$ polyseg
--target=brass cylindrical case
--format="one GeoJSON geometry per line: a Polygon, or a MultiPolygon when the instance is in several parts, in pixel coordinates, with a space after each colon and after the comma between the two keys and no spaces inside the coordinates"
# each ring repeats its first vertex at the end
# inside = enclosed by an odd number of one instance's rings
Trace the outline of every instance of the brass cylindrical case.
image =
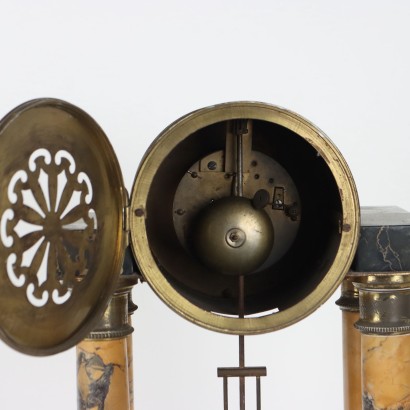
{"type": "Polygon", "coordinates": [[[216,105],[195,111],[181,118],[165,129],[152,144],[142,160],[134,183],[130,208],[130,231],[134,254],[147,282],[169,307],[185,318],[207,329],[237,335],[261,334],[281,329],[303,319],[325,302],[338,287],[352,263],[359,236],[359,202],[354,180],[344,159],[332,142],[315,126],[295,113],[264,103],[242,101],[216,105]],[[237,133],[238,121],[246,121],[246,134],[242,134],[243,162],[243,198],[259,202],[258,192],[264,191],[268,198],[263,210],[269,218],[268,222],[258,219],[255,229],[236,228],[234,220],[218,234],[219,247],[214,247],[213,233],[219,226],[219,216],[213,209],[228,200],[233,213],[255,216],[256,211],[248,212],[232,194],[232,184],[238,173],[233,138],[237,133]],[[250,246],[251,259],[240,264],[235,256],[238,249],[248,245],[244,238],[257,231],[265,232],[255,255],[250,246]],[[238,300],[236,273],[246,273],[245,308],[243,317],[237,317],[238,300]],[[208,235],[204,234],[211,218],[217,227],[208,235]],[[270,222],[274,228],[273,234],[267,227],[270,222]]]}

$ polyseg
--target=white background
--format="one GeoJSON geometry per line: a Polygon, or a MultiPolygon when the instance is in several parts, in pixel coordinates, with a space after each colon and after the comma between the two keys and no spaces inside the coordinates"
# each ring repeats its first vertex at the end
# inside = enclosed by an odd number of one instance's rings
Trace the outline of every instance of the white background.
{"type": "MultiPolygon", "coordinates": [[[[0,0],[0,117],[25,100],[41,97],[57,97],[77,105],[94,117],[109,137],[122,166],[126,186],[130,188],[141,157],[150,143],[168,124],[192,110],[216,103],[237,100],[257,100],[276,104],[300,113],[326,132],[343,153],[355,177],[362,205],[397,205],[410,210],[409,116],[410,66],[410,3],[406,1],[324,1],[244,0],[170,1],[32,1],[0,0]]],[[[133,295],[139,309],[134,316],[135,409],[148,410],[157,409],[199,410],[222,409],[222,381],[216,377],[216,367],[237,365],[237,338],[206,331],[187,322],[169,310],[145,284],[137,287],[133,295]]],[[[274,333],[247,339],[247,365],[267,365],[268,375],[262,382],[263,409],[289,409],[342,410],[342,369],[340,312],[334,304],[336,296],[308,318],[290,328],[274,333]]],[[[15,352],[1,342],[0,409],[72,410],[76,408],[75,349],[49,358],[33,358],[15,352]]],[[[236,408],[236,391],[232,389],[232,409],[236,408]]],[[[255,409],[253,400],[248,408],[255,409]]]]}

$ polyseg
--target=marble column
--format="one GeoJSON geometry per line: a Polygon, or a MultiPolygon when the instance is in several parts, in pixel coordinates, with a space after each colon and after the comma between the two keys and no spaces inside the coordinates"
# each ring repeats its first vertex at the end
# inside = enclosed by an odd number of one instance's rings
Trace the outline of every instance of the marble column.
{"type": "Polygon", "coordinates": [[[127,351],[127,338],[120,338],[109,340],[83,340],[77,347],[77,375],[78,397],[78,410],[102,409],[107,410],[130,410],[127,351]]]}
{"type": "MultiPolygon", "coordinates": [[[[134,410],[134,383],[133,360],[133,336],[131,332],[127,337],[127,348],[128,370],[129,394],[129,410],[134,410]]],[[[137,305],[133,303],[132,298],[132,286],[137,283],[138,280],[136,275],[133,275],[132,277],[134,281],[128,290],[128,323],[131,328],[132,326],[132,316],[134,312],[138,309],[137,305]]]]}
{"type": "Polygon", "coordinates": [[[78,410],[130,410],[130,387],[129,377],[130,371],[128,355],[132,350],[132,343],[128,338],[133,330],[129,323],[129,316],[128,307],[130,290],[133,285],[131,278],[121,275],[119,281],[117,289],[114,293],[107,308],[96,329],[88,335],[86,339],[77,345],[77,375],[78,397],[78,410]]]}
{"type": "Polygon", "coordinates": [[[365,335],[362,335],[362,353],[363,401],[363,410],[370,410],[377,409],[384,410],[410,410],[410,335],[389,336],[365,335]]]}
{"type": "Polygon", "coordinates": [[[342,320],[343,324],[343,360],[344,382],[344,410],[356,410],[360,409],[361,401],[361,341],[360,332],[353,326],[359,318],[359,312],[352,312],[344,311],[342,320]]]}
{"type": "Polygon", "coordinates": [[[354,326],[359,319],[359,297],[358,292],[353,285],[352,271],[348,273],[342,284],[342,291],[340,299],[336,302],[342,311],[343,358],[344,410],[360,410],[362,401],[361,386],[361,340],[360,333],[354,326]]]}
{"type": "Polygon", "coordinates": [[[356,325],[361,334],[362,380],[362,410],[410,410],[410,289],[409,274],[377,275],[372,282],[363,284],[355,283],[359,291],[360,318],[356,325]]]}

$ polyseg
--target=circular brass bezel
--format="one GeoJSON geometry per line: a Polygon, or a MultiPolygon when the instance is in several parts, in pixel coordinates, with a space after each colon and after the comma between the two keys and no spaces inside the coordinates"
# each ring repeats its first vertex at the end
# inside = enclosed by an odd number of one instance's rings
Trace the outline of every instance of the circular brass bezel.
{"type": "MultiPolygon", "coordinates": [[[[77,344],[97,325],[115,289],[123,260],[126,238],[123,222],[123,212],[126,201],[126,196],[121,171],[113,149],[106,135],[94,120],[86,113],[72,104],[57,99],[43,98],[27,102],[14,109],[0,121],[0,141],[3,145],[0,156],[1,191],[3,195],[0,199],[0,214],[10,205],[7,201],[7,188],[11,175],[20,169],[25,169],[30,153],[41,148],[49,152],[54,160],[60,149],[71,153],[76,165],[76,170],[85,172],[92,184],[93,192],[92,206],[98,222],[94,227],[95,240],[89,238],[92,255],[86,265],[88,270],[82,280],[75,283],[70,297],[67,302],[58,305],[51,302],[42,307],[36,307],[29,303],[23,288],[13,288],[7,277],[4,255],[6,255],[5,247],[2,243],[0,306],[0,338],[13,348],[23,353],[40,356],[54,354],[65,350],[77,344]]],[[[15,252],[20,252],[24,249],[19,247],[15,252]]],[[[82,246],[77,243],[73,242],[74,246],[82,246]]],[[[53,212],[53,207],[48,212],[53,212]]]]}
{"type": "Polygon", "coordinates": [[[131,201],[130,221],[132,245],[136,259],[145,278],[155,292],[166,304],[183,317],[205,328],[223,333],[243,335],[266,333],[291,325],[309,315],[329,298],[339,285],[350,266],[357,246],[359,230],[359,201],[353,178],[343,156],[324,133],[299,115],[275,106],[257,102],[233,102],[213,106],[195,111],[179,119],[163,131],[148,149],[141,163],[133,185],[131,201]],[[343,213],[340,245],[336,256],[329,270],[317,288],[301,301],[288,309],[260,317],[244,318],[237,318],[220,315],[202,309],[187,300],[172,287],[160,270],[152,254],[146,227],[147,198],[158,166],[168,153],[188,136],[202,128],[217,122],[243,118],[247,119],[262,120],[280,125],[294,132],[307,141],[323,157],[332,173],[339,189],[343,213]]]}

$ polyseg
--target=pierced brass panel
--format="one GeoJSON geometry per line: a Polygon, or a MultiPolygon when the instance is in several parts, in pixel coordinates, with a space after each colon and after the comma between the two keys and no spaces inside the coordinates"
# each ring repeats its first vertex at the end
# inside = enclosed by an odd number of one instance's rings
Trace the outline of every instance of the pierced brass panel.
{"type": "Polygon", "coordinates": [[[103,312],[114,289],[121,266],[124,248],[123,213],[125,198],[121,173],[114,153],[104,133],[91,117],[71,104],[55,99],[39,99],[19,106],[0,122],[0,164],[0,284],[0,335],[11,346],[25,353],[40,355],[55,353],[73,346],[91,331],[103,312]]]}

